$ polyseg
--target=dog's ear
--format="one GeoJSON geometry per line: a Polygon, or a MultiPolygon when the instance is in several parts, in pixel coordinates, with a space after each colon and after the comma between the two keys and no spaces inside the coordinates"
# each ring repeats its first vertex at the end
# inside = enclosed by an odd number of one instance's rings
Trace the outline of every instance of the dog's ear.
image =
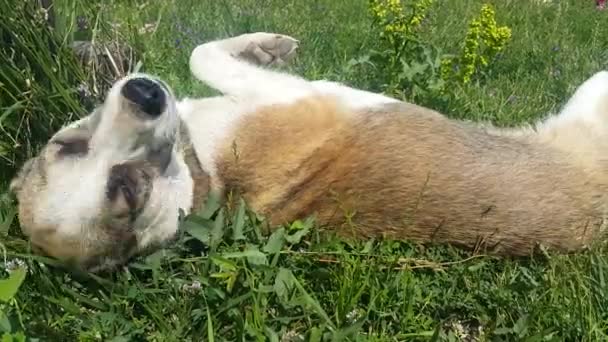
{"type": "Polygon", "coordinates": [[[50,143],[59,146],[58,152],[58,156],[78,156],[87,155],[89,148],[89,142],[92,135],[88,130],[80,128],[70,128],[55,135],[50,141],[50,143]]]}
{"type": "Polygon", "coordinates": [[[93,113],[86,117],[77,121],[62,129],[58,132],[50,139],[49,143],[59,146],[58,155],[63,156],[86,155],[89,148],[89,142],[100,120],[100,110],[96,109],[93,113]]]}
{"type": "MultiPolygon", "coordinates": [[[[63,128],[52,137],[49,142],[59,146],[59,154],[64,155],[79,154],[86,153],[90,139],[100,119],[100,110],[96,109],[93,113],[63,128]]],[[[40,155],[27,160],[18,171],[9,184],[9,192],[16,195],[20,192],[25,182],[30,175],[33,168],[39,163],[44,162],[46,156],[40,155]]],[[[44,154],[44,148],[41,153],[44,154]]]]}
{"type": "Polygon", "coordinates": [[[9,187],[9,192],[16,195],[19,193],[26,179],[30,173],[37,158],[31,158],[25,162],[22,167],[18,171],[11,181],[9,187]]]}

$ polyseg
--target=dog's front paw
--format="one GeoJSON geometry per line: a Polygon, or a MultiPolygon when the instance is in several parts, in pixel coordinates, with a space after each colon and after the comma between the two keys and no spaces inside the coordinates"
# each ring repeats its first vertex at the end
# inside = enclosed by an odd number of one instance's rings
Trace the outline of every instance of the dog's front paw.
{"type": "Polygon", "coordinates": [[[260,32],[243,35],[244,43],[242,50],[237,53],[237,57],[247,60],[255,64],[264,66],[273,65],[282,65],[292,60],[296,53],[299,43],[299,41],[289,36],[280,34],[260,32]]]}

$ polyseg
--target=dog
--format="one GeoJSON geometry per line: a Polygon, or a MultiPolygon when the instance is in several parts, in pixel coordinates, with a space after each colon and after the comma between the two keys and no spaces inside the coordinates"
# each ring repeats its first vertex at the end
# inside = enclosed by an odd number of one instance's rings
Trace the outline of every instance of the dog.
{"type": "Polygon", "coordinates": [[[605,230],[608,199],[608,72],[598,72],[579,86],[560,112],[536,123],[512,129],[451,119],[436,111],[380,94],[325,80],[311,81],[272,67],[290,63],[301,43],[295,38],[281,34],[256,32],[205,42],[192,50],[189,65],[193,76],[222,93],[218,97],[177,99],[168,84],[146,73],[132,73],[113,84],[103,103],[89,115],[56,131],[38,155],[26,161],[9,185],[17,200],[20,227],[38,252],[91,272],[114,269],[128,263],[131,258],[162,248],[175,239],[180,216],[200,209],[212,193],[225,200],[228,194],[239,194],[253,211],[263,215],[271,227],[313,216],[319,226],[334,230],[338,235],[362,239],[375,237],[448,244],[467,249],[483,248],[488,253],[506,256],[525,256],[542,246],[561,252],[579,251],[592,245],[605,230]]]}

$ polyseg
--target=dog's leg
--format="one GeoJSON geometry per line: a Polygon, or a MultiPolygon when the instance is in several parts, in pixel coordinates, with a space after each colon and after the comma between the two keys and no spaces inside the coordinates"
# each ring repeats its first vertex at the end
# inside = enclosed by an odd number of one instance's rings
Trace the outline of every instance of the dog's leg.
{"type": "Polygon", "coordinates": [[[608,71],[602,71],[595,74],[578,87],[573,95],[562,109],[558,115],[547,120],[547,124],[553,124],[558,125],[562,123],[577,122],[583,122],[589,124],[590,127],[600,128],[604,128],[608,122],[608,71]]]}
{"type": "Polygon", "coordinates": [[[262,104],[290,103],[304,97],[314,95],[331,95],[340,99],[343,104],[354,109],[399,101],[383,95],[353,88],[339,83],[322,80],[310,81],[294,75],[274,70],[270,70],[265,66],[281,65],[290,61],[295,55],[299,42],[295,39],[285,35],[262,32],[241,35],[227,39],[208,42],[195,48],[191,54],[190,67],[193,74],[199,79],[214,88],[229,96],[236,97],[249,103],[262,104]]]}
{"type": "Polygon", "coordinates": [[[314,87],[306,80],[299,77],[278,71],[266,69],[265,66],[285,64],[293,57],[298,46],[298,40],[285,35],[262,32],[257,32],[205,43],[195,48],[190,56],[190,65],[191,71],[195,77],[228,96],[235,97],[240,101],[245,101],[252,105],[261,104],[290,103],[314,93],[314,87]]]}
{"type": "Polygon", "coordinates": [[[564,107],[558,114],[548,118],[539,124],[537,128],[538,135],[542,141],[570,153],[578,159],[582,159],[587,163],[595,164],[606,159],[608,151],[608,72],[603,71],[597,73],[580,85],[564,107]]]}
{"type": "MultiPolygon", "coordinates": [[[[540,131],[558,135],[563,134],[575,127],[579,127],[579,129],[586,129],[588,134],[595,136],[599,135],[603,138],[608,135],[608,71],[603,71],[595,74],[580,85],[572,96],[558,114],[550,117],[543,121],[539,126],[540,131]]],[[[580,138],[590,138],[590,136],[580,138]]]]}

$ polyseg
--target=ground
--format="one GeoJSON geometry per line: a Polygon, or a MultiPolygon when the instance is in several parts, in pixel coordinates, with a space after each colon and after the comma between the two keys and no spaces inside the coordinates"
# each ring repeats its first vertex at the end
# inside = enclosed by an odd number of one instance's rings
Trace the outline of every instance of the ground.
{"type": "MultiPolygon", "coordinates": [[[[443,246],[420,247],[406,242],[382,241],[347,242],[320,235],[311,222],[296,222],[268,238],[260,233],[261,220],[236,201],[215,213],[211,209],[184,222],[183,237],[175,247],[142,259],[116,274],[96,276],[66,272],[52,267],[52,261],[28,255],[25,242],[16,234],[8,238],[8,267],[23,259],[29,270],[15,298],[2,307],[8,317],[0,317],[0,330],[19,332],[42,341],[186,341],[321,341],[338,340],[365,341],[490,340],[494,341],[605,340],[608,334],[608,255],[602,245],[579,255],[544,255],[509,261],[443,246]]],[[[462,1],[435,1],[422,33],[426,43],[447,52],[457,52],[466,32],[468,20],[477,14],[482,3],[493,3],[497,21],[512,28],[512,38],[502,54],[478,80],[454,89],[452,100],[446,102],[423,96],[421,103],[455,118],[490,121],[498,125],[514,125],[535,120],[559,109],[577,85],[599,70],[608,69],[608,12],[596,10],[593,0],[534,1],[530,0],[462,1]]],[[[288,69],[312,79],[326,78],[377,91],[383,87],[348,61],[363,56],[377,46],[366,1],[193,0],[139,1],[113,3],[110,17],[144,52],[144,71],[159,75],[180,95],[199,96],[213,94],[190,75],[187,61],[192,48],[205,41],[252,31],[281,32],[301,40],[300,55],[288,69]]],[[[0,223],[7,222],[11,212],[4,211],[0,223]]],[[[0,294],[9,285],[0,283],[0,294]]]]}

